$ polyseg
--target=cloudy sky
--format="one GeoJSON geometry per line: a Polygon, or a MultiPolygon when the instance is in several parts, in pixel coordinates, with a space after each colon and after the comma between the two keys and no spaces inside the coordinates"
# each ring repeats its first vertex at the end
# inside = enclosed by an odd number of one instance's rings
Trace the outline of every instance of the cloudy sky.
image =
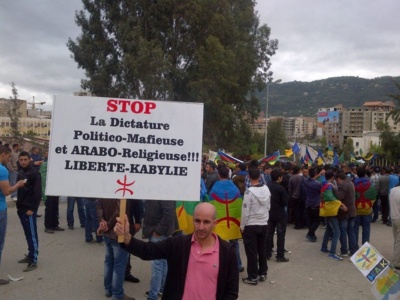
{"type": "MultiPolygon", "coordinates": [[[[400,76],[400,19],[398,15],[400,8],[400,1],[396,0],[338,0],[334,1],[322,0],[259,0],[257,8],[262,24],[266,23],[272,30],[272,38],[279,40],[279,49],[271,60],[275,79],[280,79],[284,82],[295,81],[310,81],[337,76],[357,76],[365,78],[371,78],[389,75],[400,76]]],[[[78,69],[65,44],[69,37],[75,39],[81,31],[75,24],[74,19],[75,11],[83,8],[80,0],[57,1],[51,0],[14,0],[2,2],[0,9],[0,97],[9,98],[11,94],[10,82],[16,82],[19,98],[31,101],[51,103],[52,95],[58,94],[71,95],[75,91],[80,90],[80,80],[83,76],[83,71],[78,69]]]]}

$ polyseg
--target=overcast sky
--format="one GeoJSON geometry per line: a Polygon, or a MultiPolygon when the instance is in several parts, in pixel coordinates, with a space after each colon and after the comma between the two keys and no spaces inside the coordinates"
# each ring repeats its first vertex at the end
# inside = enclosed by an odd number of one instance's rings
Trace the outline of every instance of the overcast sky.
{"type": "MultiPolygon", "coordinates": [[[[259,0],[257,7],[262,24],[268,24],[272,31],[271,38],[279,39],[279,49],[271,59],[275,80],[280,79],[284,82],[295,81],[310,81],[337,76],[357,76],[365,78],[373,78],[383,76],[400,76],[400,0],[394,0],[338,0],[334,1],[322,0],[259,0]]],[[[74,91],[80,90],[80,80],[83,76],[83,71],[78,69],[65,44],[70,36],[73,40],[80,34],[80,30],[75,24],[74,19],[75,11],[83,8],[80,0],[57,1],[53,0],[14,0],[1,2],[0,10],[0,97],[9,98],[11,94],[10,82],[16,83],[20,99],[32,101],[34,96],[37,102],[45,101],[49,104],[54,94],[72,95],[74,91]]]]}

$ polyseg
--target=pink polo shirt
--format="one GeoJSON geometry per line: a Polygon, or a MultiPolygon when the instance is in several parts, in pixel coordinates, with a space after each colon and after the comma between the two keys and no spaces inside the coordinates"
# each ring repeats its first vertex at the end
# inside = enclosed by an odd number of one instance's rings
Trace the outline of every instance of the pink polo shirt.
{"type": "Polygon", "coordinates": [[[203,253],[201,253],[201,245],[195,240],[194,235],[192,236],[190,257],[189,258],[184,290],[183,300],[202,300],[206,299],[209,300],[216,299],[217,286],[219,267],[219,240],[215,233],[211,233],[215,240],[214,246],[203,253]]]}

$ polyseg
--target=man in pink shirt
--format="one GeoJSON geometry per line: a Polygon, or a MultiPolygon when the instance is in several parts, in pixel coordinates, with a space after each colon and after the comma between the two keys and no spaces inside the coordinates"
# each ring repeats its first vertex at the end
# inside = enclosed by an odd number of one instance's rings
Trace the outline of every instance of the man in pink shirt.
{"type": "Polygon", "coordinates": [[[233,245],[223,240],[212,232],[216,224],[216,209],[211,203],[199,203],[195,208],[193,217],[194,227],[194,233],[189,235],[172,237],[156,244],[144,242],[133,237],[129,234],[129,223],[127,219],[123,220],[117,218],[118,222],[114,228],[115,234],[124,236],[124,246],[126,250],[144,260],[166,259],[168,264],[168,271],[162,299],[188,299],[192,300],[203,299],[238,299],[238,269],[236,255],[233,245]]]}

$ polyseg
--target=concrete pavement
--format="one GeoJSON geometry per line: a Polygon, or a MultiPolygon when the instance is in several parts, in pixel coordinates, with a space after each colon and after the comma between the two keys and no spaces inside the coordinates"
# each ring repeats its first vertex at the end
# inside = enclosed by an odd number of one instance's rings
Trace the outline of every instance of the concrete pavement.
{"type": "MultiPolygon", "coordinates": [[[[0,300],[21,299],[46,299],[50,300],[59,299],[109,299],[104,296],[103,277],[104,246],[92,245],[85,243],[84,236],[84,229],[79,227],[77,212],[75,214],[75,230],[68,230],[66,222],[66,203],[60,203],[60,226],[67,229],[63,232],[58,232],[50,234],[44,232],[44,216],[38,219],[39,250],[38,269],[28,272],[21,272],[26,265],[17,263],[27,252],[27,244],[16,211],[15,204],[9,200],[8,223],[6,241],[0,268],[0,277],[5,277],[9,274],[13,277],[25,276],[23,280],[0,286],[0,300]]],[[[315,244],[305,240],[306,230],[293,230],[292,225],[288,225],[286,240],[286,246],[292,253],[286,256],[291,260],[286,263],[278,263],[273,259],[268,262],[269,269],[267,281],[254,286],[239,283],[239,299],[347,299],[362,300],[375,299],[371,292],[371,286],[361,273],[357,270],[348,257],[340,262],[328,259],[327,254],[320,252],[323,231],[320,227],[317,232],[318,240],[315,244]]],[[[144,293],[148,290],[150,278],[150,263],[131,256],[132,270],[133,275],[141,279],[140,283],[125,283],[125,293],[137,299],[146,299],[144,293]]],[[[390,260],[393,247],[393,240],[391,228],[379,222],[372,224],[371,235],[371,242],[386,259],[390,260]]],[[[242,242],[240,242],[242,262],[246,265],[246,258],[242,242]]],[[[44,214],[44,207],[40,206],[39,213],[44,214]]],[[[247,273],[241,273],[240,278],[245,277],[247,273]]]]}

